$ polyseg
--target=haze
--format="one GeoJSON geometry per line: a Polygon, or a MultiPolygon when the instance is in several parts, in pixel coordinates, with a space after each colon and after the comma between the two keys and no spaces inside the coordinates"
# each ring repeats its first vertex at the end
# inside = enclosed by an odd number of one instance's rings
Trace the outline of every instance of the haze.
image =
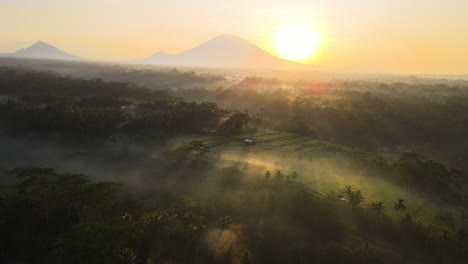
{"type": "Polygon", "coordinates": [[[468,33],[468,23],[464,17],[468,9],[468,2],[460,0],[445,1],[439,0],[389,1],[375,0],[353,1],[284,1],[248,0],[228,1],[165,1],[143,0],[132,1],[116,0],[91,1],[17,0],[3,0],[0,4],[0,23],[4,26],[0,32],[0,53],[12,52],[41,40],[59,47],[64,50],[79,57],[108,60],[128,60],[145,58],[157,52],[175,54],[183,52],[221,34],[230,34],[241,37],[273,54],[285,58],[275,47],[274,36],[278,28],[291,23],[298,23],[308,26],[321,37],[322,41],[313,54],[305,63],[342,70],[408,73],[433,73],[466,74],[468,67],[468,33]]]}
{"type": "Polygon", "coordinates": [[[0,263],[49,264],[368,264],[422,263],[427,264],[468,264],[468,27],[468,0],[361,0],[238,0],[234,1],[142,0],[0,0],[0,201],[0,263]]]}

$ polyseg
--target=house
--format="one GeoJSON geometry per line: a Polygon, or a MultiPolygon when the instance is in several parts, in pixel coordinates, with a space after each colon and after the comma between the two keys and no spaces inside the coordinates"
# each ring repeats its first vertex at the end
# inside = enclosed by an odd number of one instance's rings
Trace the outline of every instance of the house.
{"type": "Polygon", "coordinates": [[[207,133],[213,134],[217,134],[218,132],[218,130],[217,129],[207,128],[203,128],[202,130],[207,133]]]}

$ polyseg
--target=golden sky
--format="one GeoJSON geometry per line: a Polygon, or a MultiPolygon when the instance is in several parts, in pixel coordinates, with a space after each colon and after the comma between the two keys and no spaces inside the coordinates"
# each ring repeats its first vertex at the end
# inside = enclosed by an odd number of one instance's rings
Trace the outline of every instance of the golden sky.
{"type": "Polygon", "coordinates": [[[202,0],[198,1],[190,0],[82,0],[78,1],[64,0],[0,0],[0,52],[11,52],[41,40],[54,45],[65,51],[85,58],[119,60],[143,58],[159,51],[175,54],[191,48],[223,33],[239,36],[274,54],[279,56],[274,40],[277,29],[292,23],[305,25],[319,35],[321,40],[313,56],[306,63],[343,70],[361,70],[406,73],[443,73],[468,74],[468,0],[279,0],[202,0]]]}

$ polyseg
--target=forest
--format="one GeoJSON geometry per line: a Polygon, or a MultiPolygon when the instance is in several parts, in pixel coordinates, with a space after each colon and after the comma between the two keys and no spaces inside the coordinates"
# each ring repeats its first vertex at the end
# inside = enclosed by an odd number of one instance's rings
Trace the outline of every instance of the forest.
{"type": "Polygon", "coordinates": [[[243,263],[466,263],[468,259],[467,213],[468,175],[468,81],[416,77],[352,79],[308,79],[259,77],[253,73],[233,80],[220,73],[197,73],[180,69],[144,69],[117,67],[110,65],[49,62],[41,72],[32,64],[27,67],[0,66],[0,263],[243,263]]]}

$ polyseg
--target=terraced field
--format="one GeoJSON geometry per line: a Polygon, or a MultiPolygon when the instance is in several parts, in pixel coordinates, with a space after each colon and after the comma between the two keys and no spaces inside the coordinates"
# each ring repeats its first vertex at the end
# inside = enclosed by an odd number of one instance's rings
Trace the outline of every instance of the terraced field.
{"type": "Polygon", "coordinates": [[[210,157],[219,159],[218,166],[248,166],[250,171],[255,171],[258,175],[267,170],[295,171],[299,173],[299,180],[321,195],[333,195],[348,184],[364,192],[365,203],[378,200],[385,203],[387,213],[395,215],[392,205],[398,199],[404,199],[408,206],[409,212],[422,219],[432,221],[435,213],[442,210],[452,211],[455,215],[459,215],[459,210],[444,204],[437,204],[427,200],[418,195],[408,191],[403,188],[378,177],[370,177],[361,175],[358,171],[343,170],[351,165],[356,155],[364,157],[372,156],[374,154],[362,152],[348,147],[329,143],[313,138],[287,133],[267,130],[257,133],[245,134],[232,137],[225,137],[216,135],[208,136],[183,137],[170,142],[175,145],[186,144],[195,140],[204,142],[211,147],[210,157]],[[253,139],[253,143],[244,143],[245,138],[253,139]]]}

